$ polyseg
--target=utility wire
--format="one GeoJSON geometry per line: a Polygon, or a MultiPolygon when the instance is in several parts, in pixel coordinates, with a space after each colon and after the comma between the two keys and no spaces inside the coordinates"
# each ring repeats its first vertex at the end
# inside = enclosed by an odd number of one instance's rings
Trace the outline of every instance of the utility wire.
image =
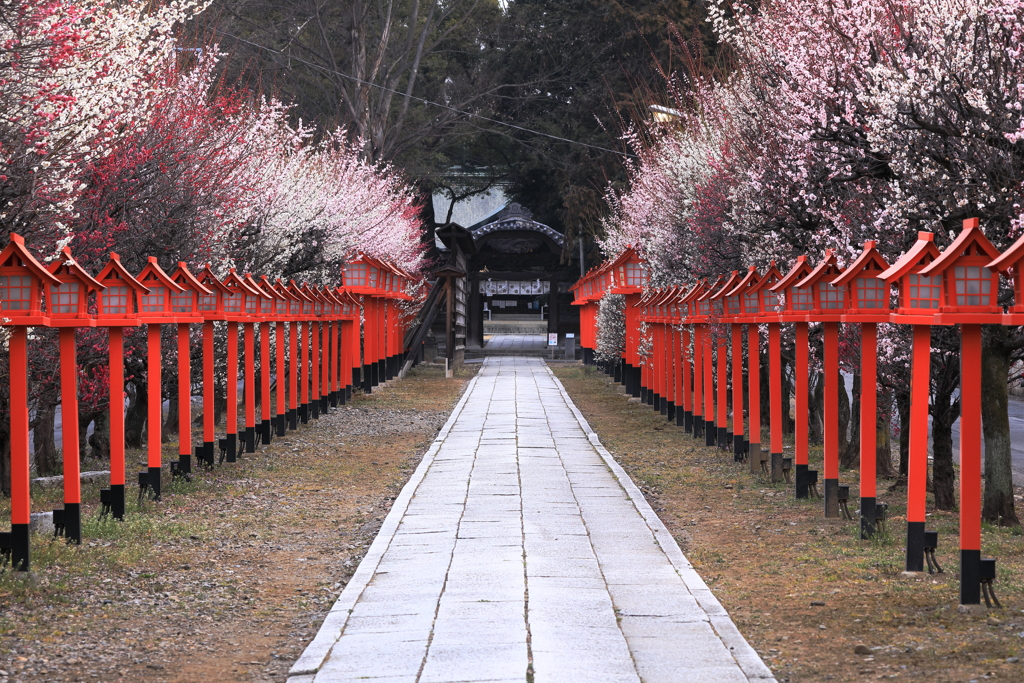
{"type": "Polygon", "coordinates": [[[372,87],[420,102],[424,104],[440,108],[473,118],[485,121],[535,135],[567,143],[631,158],[638,158],[636,155],[604,147],[562,137],[527,128],[467,111],[412,95],[375,83],[363,80],[351,75],[313,63],[269,47],[239,37],[225,31],[214,29],[219,33],[235,40],[253,47],[280,55],[318,70],[345,78],[359,84],[372,87]]]}

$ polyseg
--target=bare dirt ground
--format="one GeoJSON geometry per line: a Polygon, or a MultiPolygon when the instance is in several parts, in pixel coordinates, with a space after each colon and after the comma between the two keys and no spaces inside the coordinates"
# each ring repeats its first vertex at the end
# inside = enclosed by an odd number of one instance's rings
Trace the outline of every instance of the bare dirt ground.
{"type": "MultiPolygon", "coordinates": [[[[420,366],[407,377],[354,400],[234,464],[199,473],[191,483],[174,482],[159,502],[130,503],[125,522],[98,520],[97,487],[83,487],[84,544],[76,549],[51,538],[33,536],[33,571],[27,575],[0,571],[0,682],[131,681],[161,682],[234,681],[284,681],[288,668],[315,634],[323,617],[356,568],[396,496],[453,407],[471,373],[446,381],[441,369],[420,366]]],[[[59,505],[60,490],[39,492],[32,509],[45,510],[59,505]]],[[[0,517],[9,517],[9,508],[0,502],[0,517]]],[[[174,457],[175,445],[169,443],[165,458],[174,457]]]]}
{"type": "MultiPolygon", "coordinates": [[[[796,501],[788,485],[768,483],[750,475],[747,464],[734,464],[732,454],[703,446],[650,408],[627,400],[599,370],[579,366],[552,367],[599,437],[636,482],[743,633],[782,682],[867,681],[908,678],[932,681],[1024,680],[1024,539],[1018,530],[984,528],[983,555],[998,558],[997,594],[1005,607],[983,616],[958,615],[957,514],[934,511],[929,499],[929,528],[939,531],[938,558],[946,573],[909,579],[901,577],[905,531],[905,493],[882,493],[878,499],[891,505],[888,533],[873,541],[859,541],[859,521],[824,520],[820,501],[796,501]]],[[[841,472],[841,483],[856,484],[856,472],[841,472]]],[[[812,452],[811,465],[820,464],[820,452],[812,452]]]]}

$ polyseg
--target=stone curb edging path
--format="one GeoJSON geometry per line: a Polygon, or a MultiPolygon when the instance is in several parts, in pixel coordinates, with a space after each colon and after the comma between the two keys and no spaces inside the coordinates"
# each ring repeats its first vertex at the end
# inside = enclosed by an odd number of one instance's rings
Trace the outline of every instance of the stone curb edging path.
{"type": "Polygon", "coordinates": [[[441,683],[500,681],[638,682],[651,683],[772,681],[772,674],[740,633],[631,480],[600,442],[556,378],[540,358],[487,358],[392,508],[374,542],[313,641],[291,669],[289,683],[332,683],[346,681],[441,683]]]}

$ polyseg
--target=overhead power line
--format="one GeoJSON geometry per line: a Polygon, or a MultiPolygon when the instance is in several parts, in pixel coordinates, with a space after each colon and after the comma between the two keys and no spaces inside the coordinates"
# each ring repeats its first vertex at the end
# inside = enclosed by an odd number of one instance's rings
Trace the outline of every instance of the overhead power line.
{"type": "Polygon", "coordinates": [[[307,61],[295,56],[239,37],[225,31],[214,29],[219,33],[255,48],[280,55],[318,70],[347,79],[359,84],[368,86],[414,100],[427,105],[443,109],[469,117],[485,121],[534,135],[625,157],[638,158],[633,154],[612,149],[535,130],[453,107],[448,105],[405,93],[382,85],[364,80],[346,73],[307,61]]]}

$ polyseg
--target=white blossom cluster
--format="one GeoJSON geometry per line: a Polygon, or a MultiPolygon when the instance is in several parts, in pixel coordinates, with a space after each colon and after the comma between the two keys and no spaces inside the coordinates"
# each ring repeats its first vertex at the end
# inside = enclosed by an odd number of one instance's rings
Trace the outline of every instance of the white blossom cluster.
{"type": "Polygon", "coordinates": [[[625,349],[625,296],[618,294],[607,294],[600,299],[597,320],[597,345],[595,357],[598,361],[615,362],[621,359],[621,355],[625,349]]]}

